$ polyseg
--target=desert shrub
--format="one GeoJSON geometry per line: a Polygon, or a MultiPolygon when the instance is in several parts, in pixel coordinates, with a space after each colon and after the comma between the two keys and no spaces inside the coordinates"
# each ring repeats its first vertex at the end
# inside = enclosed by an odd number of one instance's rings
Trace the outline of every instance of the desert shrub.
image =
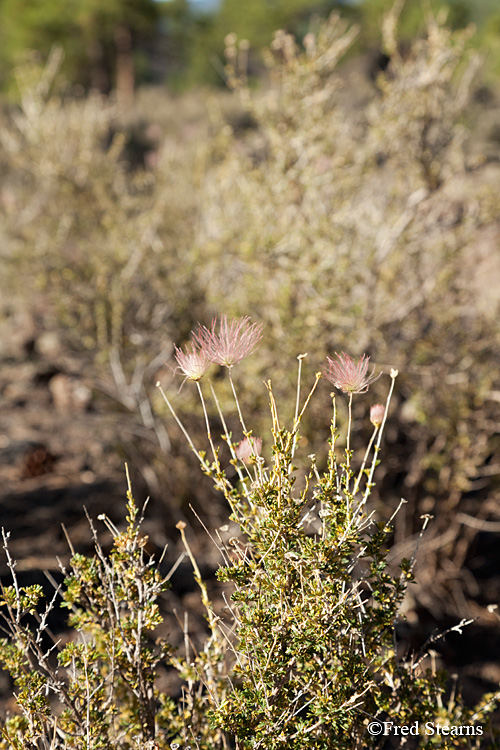
{"type": "MultiPolygon", "coordinates": [[[[494,312],[498,300],[492,275],[489,311],[482,306],[483,284],[474,278],[479,238],[496,226],[497,198],[488,183],[488,171],[467,156],[467,134],[463,124],[467,103],[481,61],[467,48],[471,30],[451,32],[438,18],[429,16],[425,34],[403,49],[398,46],[396,13],[391,11],[383,22],[383,46],[391,62],[370,92],[354,74],[349,78],[338,63],[355,39],[356,31],[335,15],[304,38],[303,47],[291,36],[278,31],[267,57],[270,81],[268,90],[255,92],[246,87],[244,72],[237,71],[237,41],[230,39],[227,74],[254,124],[244,133],[222,128],[204,186],[204,199],[196,244],[206,259],[200,271],[210,305],[238,315],[256,308],[266,327],[265,369],[279,358],[285,329],[293,348],[313,355],[327,348],[368,350],[374,361],[400,369],[399,418],[389,434],[398,481],[389,490],[395,503],[399,493],[410,502],[398,521],[398,539],[416,532],[421,512],[436,512],[435,534],[453,525],[458,537],[466,537],[454,510],[465,509],[476,487],[483,487],[483,498],[498,488],[498,475],[488,467],[499,446],[492,413],[497,414],[498,368],[494,365],[499,342],[494,312]]],[[[244,396],[250,405],[258,399],[249,378],[244,396]]],[[[292,386],[285,377],[275,386],[283,396],[292,386]]],[[[317,425],[305,436],[314,452],[317,425]]],[[[463,559],[467,543],[457,546],[463,559]]]]}
{"type": "MultiPolygon", "coordinates": [[[[0,747],[27,750],[34,747],[55,750],[59,748],[95,750],[101,748],[148,749],[172,747],[181,735],[199,750],[220,746],[221,731],[211,729],[206,716],[200,715],[201,698],[195,668],[187,647],[186,658],[179,657],[167,639],[156,632],[163,621],[164,597],[173,569],[165,575],[160,569],[165,551],[157,558],[147,552],[148,538],[141,531],[145,507],[140,511],[133,497],[129,482],[126,509],[126,526],[120,531],[106,515],[98,516],[111,536],[111,547],[101,542],[93,521],[89,519],[95,546],[95,556],[84,556],[73,549],[68,569],[61,564],[64,580],[47,599],[41,585],[23,586],[19,584],[5,531],[2,537],[13,584],[2,586],[0,595],[1,617],[0,662],[13,681],[17,710],[6,717],[0,726],[0,747]],[[168,669],[176,669],[185,680],[184,697],[178,705],[158,684],[159,678],[168,669]],[[69,612],[68,631],[57,636],[51,630],[51,618],[59,606],[69,612]]],[[[223,643],[212,635],[196,658],[211,677],[210,687],[216,681],[217,673],[225,668],[223,643]]],[[[222,699],[225,692],[225,684],[218,690],[222,699]]]]}
{"type": "MultiPolygon", "coordinates": [[[[3,668],[8,670],[14,682],[19,713],[7,719],[2,728],[2,748],[46,747],[102,748],[135,746],[140,738],[144,744],[154,737],[158,696],[154,691],[155,670],[160,662],[168,660],[170,649],[167,643],[153,644],[150,634],[161,621],[157,600],[168,584],[158,571],[156,562],[145,554],[146,538],[139,535],[141,521],[130,490],[127,505],[127,528],[120,533],[108,519],[104,519],[113,536],[112,550],[106,556],[94,530],[96,555],[90,559],[73,551],[69,570],[62,569],[66,577],[43,610],[43,589],[40,585],[23,587],[19,585],[4,533],[4,544],[12,577],[12,585],[2,587],[1,597],[3,638],[0,647],[0,658],[3,668]],[[70,609],[69,624],[76,635],[63,644],[52,635],[49,623],[50,613],[57,605],[70,609]]],[[[163,701],[165,714],[172,710],[171,703],[163,701]]]]}
{"type": "MultiPolygon", "coordinates": [[[[460,567],[475,531],[462,526],[478,493],[485,517],[491,513],[498,486],[498,390],[495,264],[484,285],[476,275],[481,240],[497,227],[498,195],[480,161],[469,159],[464,121],[479,62],[467,48],[471,31],[452,31],[430,15],[426,33],[404,48],[399,45],[395,12],[385,18],[382,43],[391,63],[372,89],[359,77],[348,78],[340,63],[355,41],[357,32],[337,15],[313,27],[301,43],[279,31],[266,57],[269,83],[256,91],[247,86],[246,71],[237,69],[249,50],[229,34],[225,75],[239,100],[229,125],[218,113],[221,99],[210,99],[211,137],[170,135],[148,154],[156,168],[139,167],[110,100],[62,96],[51,84],[56,58],[42,76],[31,68],[20,72],[21,107],[2,118],[0,162],[4,170],[0,224],[3,284],[36,309],[42,324],[62,331],[87,378],[135,414],[144,430],[157,432],[147,456],[154,492],[167,480],[172,491],[189,497],[184,460],[174,445],[175,469],[162,477],[163,453],[172,443],[152,414],[150,399],[159,366],[187,336],[195,320],[207,321],[220,309],[240,315],[257,308],[266,328],[266,344],[259,363],[250,362],[245,370],[242,400],[265,420],[265,396],[254,384],[280,357],[285,330],[291,347],[314,356],[328,348],[368,351],[375,362],[400,368],[397,417],[387,435],[392,457],[386,485],[382,466],[378,483],[392,503],[380,505],[383,514],[404,494],[409,504],[396,520],[398,542],[417,532],[421,512],[434,512],[437,550],[426,557],[433,578],[441,551],[460,567]],[[158,356],[158,332],[166,346],[158,356]],[[439,536],[446,531],[446,545],[440,548],[439,536]]],[[[274,388],[292,418],[292,380],[286,374],[274,388]]],[[[301,436],[314,453],[319,425],[327,423],[323,410],[318,408],[317,423],[301,436]]],[[[223,407],[233,397],[229,388],[219,394],[223,407]]],[[[144,451],[144,441],[135,441],[134,451],[144,451]]],[[[362,432],[353,450],[363,450],[362,432]]],[[[168,104],[180,118],[177,100],[168,104]]]]}
{"type": "MultiPolygon", "coordinates": [[[[398,634],[403,598],[414,576],[415,555],[391,565],[387,557],[394,520],[378,520],[370,502],[378,463],[383,452],[383,434],[397,374],[393,369],[385,404],[372,404],[369,414],[373,432],[360,464],[352,453],[352,406],[378,376],[364,356],[357,362],[346,354],[329,357],[305,397],[301,393],[301,373],[305,357],[300,355],[295,415],[289,428],[281,417],[270,380],[265,383],[271,411],[270,430],[262,439],[252,433],[241,407],[231,369],[257,345],[261,330],[246,319],[229,323],[224,317],[218,326],[197,329],[191,349],[175,352],[186,379],[195,381],[205,416],[208,451],[197,448],[160,385],[161,394],[202,468],[228,503],[231,514],[224,528],[209,530],[223,560],[217,576],[226,586],[224,612],[211,601],[185,534],[185,523],[178,524],[201,594],[210,633],[202,649],[192,649],[187,628],[185,657],[175,654],[165,639],[154,635],[162,620],[160,599],[170,577],[159,573],[160,562],[146,552],[147,540],[140,532],[142,517],[128,487],[126,527],[120,532],[105,515],[101,517],[111,535],[111,549],[106,553],[92,524],[96,553],[90,558],[73,551],[64,582],[43,608],[41,586],[20,587],[4,532],[4,547],[13,582],[0,590],[3,637],[0,641],[0,662],[14,680],[18,711],[2,722],[0,746],[19,750],[68,748],[195,748],[205,750],[236,748],[359,750],[385,742],[384,721],[420,728],[420,748],[436,747],[436,736],[427,727],[446,726],[450,732],[437,734],[440,748],[494,746],[488,718],[497,696],[485,696],[474,709],[465,707],[457,692],[447,695],[446,676],[425,653],[410,654],[398,634]],[[228,368],[241,434],[232,436],[224,426],[221,446],[211,426],[201,380],[212,361],[228,368]],[[326,457],[321,471],[319,455],[304,456],[299,431],[315,398],[332,407],[330,430],[323,435],[326,457]],[[71,633],[63,641],[52,636],[47,619],[59,600],[70,610],[71,633]],[[159,670],[174,666],[185,685],[177,703],[156,687],[159,670]],[[347,401],[347,420],[338,418],[335,395],[326,393],[321,376],[347,401]],[[474,734],[464,735],[460,727],[474,727],[474,734]]],[[[214,387],[210,399],[221,409],[214,387]]]]}
{"type": "Polygon", "coordinates": [[[182,248],[189,245],[195,180],[195,149],[184,148],[173,133],[165,138],[160,124],[145,132],[145,158],[151,162],[151,169],[135,164],[130,133],[122,126],[114,102],[95,95],[84,98],[65,95],[58,89],[56,76],[59,57],[56,50],[43,71],[31,66],[18,72],[21,101],[19,110],[4,117],[0,137],[6,172],[3,194],[6,210],[2,227],[5,240],[3,255],[12,289],[29,282],[49,309],[45,315],[54,326],[65,331],[66,340],[74,351],[87,350],[105,360],[111,348],[123,358],[126,373],[137,360],[148,356],[152,331],[168,331],[172,318],[180,320],[196,299],[196,286],[183,263],[182,248]],[[192,287],[191,295],[182,296],[174,292],[178,284],[192,287]]]}
{"type": "MultiPolygon", "coordinates": [[[[231,537],[217,534],[217,543],[223,562],[216,576],[232,585],[231,603],[227,602],[227,616],[218,618],[218,626],[226,636],[233,653],[232,686],[224,700],[209,688],[211,722],[236,738],[236,747],[272,750],[291,748],[335,749],[379,746],[367,727],[397,717],[397,724],[420,726],[420,747],[433,748],[437,739],[423,728],[440,723],[458,727],[485,721],[496,700],[488,695],[475,709],[466,708],[456,694],[446,701],[447,675],[424,656],[409,653],[399,639],[398,626],[405,620],[400,611],[409,584],[413,581],[415,556],[389,565],[388,554],[394,528],[393,521],[404,500],[388,521],[377,520],[371,499],[375,472],[382,449],[382,438],[397,372],[391,369],[391,384],[385,403],[371,406],[372,436],[359,464],[352,449],[352,405],[377,376],[363,356],[357,363],[348,354],[336,355],[317,373],[307,396],[301,396],[300,378],[305,355],[300,355],[295,415],[289,428],[278,406],[270,379],[265,384],[270,403],[271,433],[259,438],[244,414],[231,373],[254,338],[247,319],[229,324],[224,316],[211,329],[199,328],[194,334],[191,349],[176,354],[186,379],[195,381],[206,418],[208,450],[200,450],[185,430],[185,435],[202,468],[231,507],[231,537]],[[313,453],[305,459],[299,433],[312,401],[329,399],[319,384],[322,376],[345,395],[348,418],[339,420],[334,393],[326,462],[313,453]],[[210,398],[225,429],[222,439],[230,453],[224,466],[221,456],[225,454],[212,429],[202,381],[210,362],[227,367],[239,422],[239,435],[229,432],[214,386],[210,398]]],[[[442,747],[466,747],[461,730],[452,731],[458,736],[444,741],[442,747]]],[[[176,422],[183,425],[166,392],[160,391],[176,422]]],[[[209,619],[214,617],[212,605],[204,595],[209,619]]],[[[480,746],[482,740],[470,739],[470,747],[480,746]]]]}

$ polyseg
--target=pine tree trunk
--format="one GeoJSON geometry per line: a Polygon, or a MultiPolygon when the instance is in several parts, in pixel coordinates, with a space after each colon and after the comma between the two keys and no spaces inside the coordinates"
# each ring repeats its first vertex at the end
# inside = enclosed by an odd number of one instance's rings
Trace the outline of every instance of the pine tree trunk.
{"type": "Polygon", "coordinates": [[[102,44],[96,39],[94,39],[87,44],[87,55],[89,63],[89,81],[91,89],[105,95],[109,94],[110,86],[109,78],[106,68],[104,57],[102,44]]]}
{"type": "Polygon", "coordinates": [[[122,23],[116,26],[114,35],[116,51],[116,87],[117,101],[119,106],[128,107],[133,103],[135,78],[132,50],[132,38],[130,29],[122,23]]]}

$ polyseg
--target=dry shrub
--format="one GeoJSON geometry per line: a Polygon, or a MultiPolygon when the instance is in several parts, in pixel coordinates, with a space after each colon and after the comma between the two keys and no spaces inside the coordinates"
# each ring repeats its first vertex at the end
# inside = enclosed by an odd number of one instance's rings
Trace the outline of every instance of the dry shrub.
{"type": "Polygon", "coordinates": [[[11,276],[31,282],[56,316],[56,325],[66,328],[66,339],[75,348],[101,353],[101,358],[112,349],[131,360],[153,354],[149,346],[153,336],[157,347],[158,330],[172,330],[169,320],[180,318],[194,297],[177,294],[178,285],[186,284],[188,271],[183,261],[183,250],[191,241],[192,229],[190,218],[195,206],[195,148],[189,148],[173,134],[165,138],[161,125],[152,126],[146,161],[150,168],[131,169],[130,137],[120,126],[119,114],[113,102],[92,94],[88,98],[62,97],[52,85],[57,61],[53,57],[43,73],[32,68],[20,72],[21,107],[3,122],[1,132],[2,155],[8,169],[2,193],[6,210],[2,227],[6,241],[3,253],[11,276]]]}
{"type": "Polygon", "coordinates": [[[3,290],[6,299],[17,296],[23,306],[35,312],[37,331],[55,331],[71,364],[83,374],[101,406],[129,411],[132,422],[128,431],[140,435],[142,440],[116,438],[129,454],[133,449],[149,480],[159,490],[154,472],[145,467],[170,446],[167,433],[152,413],[147,392],[155,381],[157,370],[169,356],[173,341],[191,328],[199,300],[196,279],[184,257],[192,239],[198,194],[196,189],[199,142],[203,131],[189,102],[188,115],[193,121],[188,134],[166,122],[168,108],[179,114],[179,107],[165,96],[161,113],[157,106],[150,123],[125,118],[112,101],[93,94],[85,98],[67,94],[57,75],[60,56],[56,49],[44,70],[31,66],[19,71],[20,107],[6,112],[0,125],[0,159],[4,168],[0,233],[2,238],[3,290]],[[141,164],[136,149],[142,139],[141,164]]]}

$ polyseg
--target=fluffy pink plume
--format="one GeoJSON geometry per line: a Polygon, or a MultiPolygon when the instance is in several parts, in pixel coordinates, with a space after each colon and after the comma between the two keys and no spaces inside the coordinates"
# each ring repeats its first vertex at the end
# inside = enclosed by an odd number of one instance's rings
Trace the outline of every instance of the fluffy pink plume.
{"type": "Polygon", "coordinates": [[[206,350],[202,348],[198,348],[193,343],[191,351],[187,345],[185,352],[175,346],[175,358],[179,368],[184,374],[186,379],[197,381],[201,379],[212,362],[206,350]]]}
{"type": "Polygon", "coordinates": [[[262,323],[250,323],[250,317],[234,318],[229,321],[226,315],[221,315],[219,319],[214,319],[210,329],[200,325],[193,336],[200,349],[206,351],[214,363],[230,368],[251,354],[256,348],[262,337],[262,323]]]}
{"type": "Polygon", "coordinates": [[[327,355],[327,364],[323,369],[325,377],[337,388],[346,393],[363,393],[367,391],[370,384],[376,380],[381,375],[375,375],[375,368],[373,368],[371,373],[368,373],[369,357],[363,354],[357,363],[352,357],[344,352],[340,354],[335,353],[336,360],[327,355]]]}

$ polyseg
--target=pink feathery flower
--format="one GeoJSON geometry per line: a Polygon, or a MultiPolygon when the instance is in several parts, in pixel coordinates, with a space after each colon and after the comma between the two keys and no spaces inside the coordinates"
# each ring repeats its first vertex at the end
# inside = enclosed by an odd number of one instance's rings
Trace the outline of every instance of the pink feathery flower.
{"type": "Polygon", "coordinates": [[[353,393],[363,393],[367,391],[370,384],[376,380],[381,375],[375,375],[375,366],[370,374],[368,374],[369,357],[363,355],[356,364],[354,359],[344,352],[339,354],[335,351],[336,360],[327,355],[327,366],[323,368],[324,375],[333,385],[344,392],[353,393]]]}
{"type": "Polygon", "coordinates": [[[230,368],[251,354],[257,346],[262,336],[262,323],[250,323],[250,318],[246,316],[241,318],[233,318],[229,323],[226,315],[221,315],[218,325],[217,317],[212,321],[211,330],[204,326],[199,326],[193,337],[201,349],[206,350],[214,363],[230,368]]]}
{"type": "Polygon", "coordinates": [[[212,362],[211,358],[206,348],[200,346],[198,347],[193,343],[190,350],[188,345],[185,352],[175,346],[175,358],[180,369],[184,374],[186,379],[197,381],[201,379],[212,362]]]}
{"type": "Polygon", "coordinates": [[[244,463],[254,463],[256,458],[260,456],[262,445],[262,438],[258,437],[246,437],[241,441],[239,442],[235,449],[236,457],[244,463]]]}
{"type": "Polygon", "coordinates": [[[381,404],[376,404],[370,407],[370,422],[376,427],[380,427],[383,421],[385,413],[385,406],[381,404]]]}

